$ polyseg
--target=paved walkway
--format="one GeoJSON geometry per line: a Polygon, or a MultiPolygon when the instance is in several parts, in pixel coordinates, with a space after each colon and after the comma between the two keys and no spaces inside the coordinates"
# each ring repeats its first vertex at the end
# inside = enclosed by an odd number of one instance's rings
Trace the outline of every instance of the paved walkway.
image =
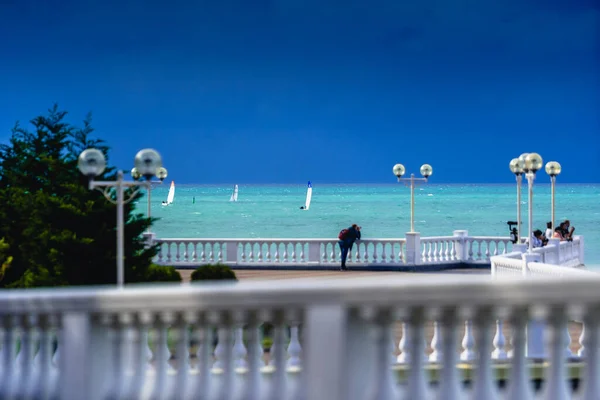
{"type": "MultiPolygon", "coordinates": [[[[400,273],[408,279],[420,276],[423,274],[435,275],[458,274],[490,274],[489,270],[473,269],[460,269],[441,272],[429,273],[425,272],[421,273],[403,272],[357,271],[345,271],[329,270],[325,271],[321,270],[316,271],[312,270],[234,270],[239,280],[272,280],[317,277],[325,279],[332,278],[349,277],[347,278],[372,277],[376,276],[384,279],[388,276],[393,276],[397,277],[400,273]]],[[[177,270],[181,275],[184,282],[189,282],[191,274],[194,270],[184,269],[177,270]]]]}

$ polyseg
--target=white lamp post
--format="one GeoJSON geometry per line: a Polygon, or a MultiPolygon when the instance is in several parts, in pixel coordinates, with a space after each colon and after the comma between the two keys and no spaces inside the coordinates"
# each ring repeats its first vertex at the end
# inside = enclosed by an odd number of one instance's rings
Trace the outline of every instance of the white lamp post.
{"type": "Polygon", "coordinates": [[[112,203],[117,205],[117,254],[116,258],[117,268],[117,283],[118,287],[123,287],[124,283],[124,204],[129,203],[135,196],[142,187],[150,188],[151,183],[150,181],[153,176],[157,176],[162,181],[167,175],[167,170],[162,167],[162,161],[159,153],[152,149],[145,149],[138,152],[135,157],[134,163],[135,167],[132,171],[132,178],[137,179],[144,178],[144,181],[130,181],[128,182],[123,180],[123,171],[117,171],[117,181],[95,181],[94,178],[102,174],[106,166],[106,161],[103,153],[97,149],[92,148],[84,151],[80,154],[78,161],[78,167],[82,174],[89,178],[89,190],[97,189],[102,192],[105,198],[112,203]],[[124,189],[131,187],[137,187],[137,189],[131,193],[127,199],[124,198],[124,189]],[[111,197],[111,188],[116,188],[116,201],[111,197]]]}
{"type": "Polygon", "coordinates": [[[521,190],[522,184],[523,164],[518,157],[511,160],[509,165],[510,169],[516,176],[517,188],[517,235],[516,240],[518,245],[520,242],[520,237],[522,236],[521,225],[521,190]]]}
{"type": "Polygon", "coordinates": [[[555,161],[551,161],[546,164],[545,169],[546,173],[550,176],[551,180],[551,214],[552,232],[554,232],[555,226],[555,188],[556,178],[561,172],[561,165],[555,161]]]}
{"type": "Polygon", "coordinates": [[[420,172],[423,178],[415,178],[414,174],[411,174],[410,178],[402,178],[406,171],[404,166],[401,164],[396,164],[393,168],[393,173],[398,178],[398,182],[402,182],[410,186],[411,192],[411,228],[410,232],[413,233],[415,232],[414,225],[414,189],[417,183],[422,182],[428,182],[428,177],[432,175],[432,167],[428,164],[423,164],[420,169],[420,172]]]}
{"type": "MultiPolygon", "coordinates": [[[[158,181],[149,181],[150,185],[148,185],[147,204],[147,214],[148,218],[151,218],[151,198],[152,184],[161,184],[167,176],[167,171],[165,168],[161,167],[156,175],[160,180],[158,181]]],[[[134,180],[139,180],[142,176],[135,167],[131,171],[131,175],[134,180]]],[[[148,227],[148,234],[150,231],[150,227],[148,227]]]]}
{"type": "Polygon", "coordinates": [[[530,254],[533,250],[533,242],[532,238],[533,228],[533,185],[536,172],[542,168],[543,164],[542,157],[536,153],[524,153],[519,158],[520,162],[524,162],[523,172],[525,172],[528,183],[528,251],[530,254]]]}

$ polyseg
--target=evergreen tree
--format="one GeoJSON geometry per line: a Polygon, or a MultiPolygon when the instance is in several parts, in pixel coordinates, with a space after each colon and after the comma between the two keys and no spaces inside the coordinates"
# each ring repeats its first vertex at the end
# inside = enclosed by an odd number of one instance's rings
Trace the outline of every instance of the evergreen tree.
{"type": "MultiPolygon", "coordinates": [[[[4,238],[12,261],[3,271],[0,287],[24,287],[111,284],[116,283],[116,206],[105,199],[103,194],[98,191],[88,189],[87,180],[77,168],[77,160],[80,153],[87,148],[94,147],[103,151],[108,161],[108,147],[100,140],[90,138],[93,131],[90,115],[85,119],[82,127],[76,127],[65,121],[67,113],[54,106],[47,115],[34,118],[31,123],[34,128],[31,132],[17,124],[13,129],[9,143],[0,146],[0,238],[4,238]]],[[[144,194],[138,193],[133,201],[125,206],[125,283],[143,281],[152,259],[156,253],[156,248],[146,248],[142,234],[150,225],[152,221],[135,212],[134,204],[144,194]]],[[[110,167],[98,180],[116,180],[115,168],[110,167]]]]}

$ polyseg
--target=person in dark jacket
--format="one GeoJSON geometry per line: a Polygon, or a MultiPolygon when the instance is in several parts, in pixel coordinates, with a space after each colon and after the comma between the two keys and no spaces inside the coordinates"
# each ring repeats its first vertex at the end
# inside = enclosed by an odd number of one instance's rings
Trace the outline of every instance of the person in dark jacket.
{"type": "Polygon", "coordinates": [[[344,239],[340,239],[338,243],[341,251],[341,270],[347,270],[346,263],[348,252],[352,250],[353,245],[355,241],[361,239],[361,227],[354,223],[352,226],[348,228],[344,239]]]}

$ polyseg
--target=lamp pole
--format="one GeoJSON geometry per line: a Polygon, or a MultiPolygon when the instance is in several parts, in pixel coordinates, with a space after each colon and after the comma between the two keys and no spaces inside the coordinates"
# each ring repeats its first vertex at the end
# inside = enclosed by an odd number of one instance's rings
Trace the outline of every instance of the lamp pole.
{"type": "Polygon", "coordinates": [[[551,218],[552,230],[554,233],[555,225],[555,190],[556,178],[561,172],[561,165],[555,161],[551,161],[546,164],[545,169],[546,173],[550,176],[551,182],[551,218]]]}
{"type": "Polygon", "coordinates": [[[531,253],[533,252],[533,187],[536,172],[542,167],[543,163],[542,157],[536,153],[524,153],[518,158],[526,175],[526,178],[528,182],[528,252],[531,253]]]}
{"type": "Polygon", "coordinates": [[[109,201],[117,206],[117,247],[116,251],[117,285],[121,289],[124,285],[124,205],[132,201],[142,187],[151,188],[150,178],[155,175],[162,180],[167,177],[167,170],[162,167],[162,161],[159,154],[155,150],[149,149],[141,150],[136,156],[135,161],[136,167],[132,172],[133,179],[138,179],[143,176],[147,179],[143,181],[125,181],[123,171],[119,170],[115,181],[97,181],[93,179],[102,174],[106,166],[104,154],[99,149],[87,149],[80,154],[78,162],[78,167],[82,173],[89,178],[89,190],[99,190],[104,196],[109,201]],[[125,188],[134,188],[136,189],[125,198],[125,188]],[[113,187],[116,191],[116,200],[113,199],[112,192],[113,187]]]}
{"type": "Polygon", "coordinates": [[[519,158],[514,158],[516,159],[512,159],[509,165],[510,170],[515,174],[517,186],[517,231],[518,233],[516,239],[518,244],[520,243],[520,239],[522,235],[521,226],[521,192],[522,182],[523,166],[519,158]]]}
{"type": "Polygon", "coordinates": [[[423,178],[416,178],[412,173],[409,178],[402,178],[405,172],[405,167],[401,164],[396,164],[393,168],[393,172],[397,177],[398,182],[402,182],[406,185],[410,186],[411,194],[411,200],[410,229],[410,233],[415,233],[414,220],[414,209],[415,207],[414,190],[417,184],[421,182],[427,183],[428,177],[432,175],[432,167],[428,164],[423,164],[420,169],[420,172],[423,176],[423,178]]]}

